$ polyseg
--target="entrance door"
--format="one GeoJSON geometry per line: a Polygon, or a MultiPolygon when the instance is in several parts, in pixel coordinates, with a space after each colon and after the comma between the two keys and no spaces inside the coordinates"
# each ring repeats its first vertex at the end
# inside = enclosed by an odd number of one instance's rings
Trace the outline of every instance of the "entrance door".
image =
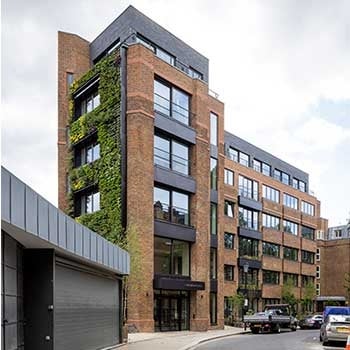
{"type": "Polygon", "coordinates": [[[159,294],[155,294],[154,307],[155,329],[157,331],[172,331],[189,330],[189,304],[188,293],[186,292],[160,291],[162,292],[159,294]]]}

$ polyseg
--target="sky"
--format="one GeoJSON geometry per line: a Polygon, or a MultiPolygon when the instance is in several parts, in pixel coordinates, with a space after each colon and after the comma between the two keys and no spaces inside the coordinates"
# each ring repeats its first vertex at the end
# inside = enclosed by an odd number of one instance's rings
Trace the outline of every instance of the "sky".
{"type": "Polygon", "coordinates": [[[169,1],[153,0],[118,1],[106,0],[2,0],[1,67],[2,143],[1,156],[3,165],[57,206],[57,30],[75,33],[91,41],[130,4],[131,4],[210,59],[209,87],[219,94],[219,99],[225,103],[225,129],[239,136],[310,174],[310,188],[321,201],[321,215],[329,219],[330,226],[345,223],[350,214],[350,1],[344,0],[186,0],[169,1]]]}

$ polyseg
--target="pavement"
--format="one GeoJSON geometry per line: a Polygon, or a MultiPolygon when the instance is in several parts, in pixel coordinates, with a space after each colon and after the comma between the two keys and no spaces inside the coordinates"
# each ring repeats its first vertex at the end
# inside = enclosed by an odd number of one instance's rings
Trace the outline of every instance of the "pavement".
{"type": "Polygon", "coordinates": [[[185,331],[173,332],[143,333],[131,333],[128,337],[128,344],[122,345],[118,347],[118,350],[171,350],[189,350],[201,344],[211,340],[223,338],[248,332],[241,328],[231,327],[225,326],[224,330],[211,330],[204,332],[185,331]]]}

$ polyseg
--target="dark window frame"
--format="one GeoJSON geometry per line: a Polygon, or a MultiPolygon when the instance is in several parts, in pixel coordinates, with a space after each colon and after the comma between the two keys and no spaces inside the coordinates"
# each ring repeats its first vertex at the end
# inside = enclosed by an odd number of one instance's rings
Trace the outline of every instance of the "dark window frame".
{"type": "Polygon", "coordinates": [[[224,248],[227,249],[233,250],[235,248],[234,245],[234,241],[235,235],[231,233],[227,232],[224,232],[224,248]],[[226,238],[229,236],[230,236],[230,239],[226,238]]]}
{"type": "Polygon", "coordinates": [[[224,281],[234,282],[234,265],[226,264],[224,264],[224,281]]]}

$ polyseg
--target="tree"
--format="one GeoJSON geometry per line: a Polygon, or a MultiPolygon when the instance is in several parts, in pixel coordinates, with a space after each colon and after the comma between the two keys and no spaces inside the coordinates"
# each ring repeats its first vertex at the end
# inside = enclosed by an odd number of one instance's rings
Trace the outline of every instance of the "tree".
{"type": "Polygon", "coordinates": [[[292,278],[288,278],[286,282],[283,284],[281,293],[282,301],[282,302],[290,305],[292,310],[292,314],[296,314],[296,307],[298,303],[298,299],[295,296],[293,292],[295,286],[292,278]]]}
{"type": "Polygon", "coordinates": [[[346,297],[348,301],[349,305],[350,303],[350,273],[345,273],[344,276],[344,285],[346,297]]]}
{"type": "MultiPolygon", "coordinates": [[[[232,306],[232,314],[233,320],[238,320],[240,317],[240,313],[241,313],[245,298],[243,294],[242,293],[238,293],[228,298],[232,306]]],[[[230,316],[232,315],[227,315],[230,316]]]]}
{"type": "Polygon", "coordinates": [[[316,293],[316,289],[315,288],[314,283],[310,282],[304,287],[303,294],[303,298],[301,302],[302,307],[304,312],[312,312],[313,301],[315,297],[316,293]]]}

